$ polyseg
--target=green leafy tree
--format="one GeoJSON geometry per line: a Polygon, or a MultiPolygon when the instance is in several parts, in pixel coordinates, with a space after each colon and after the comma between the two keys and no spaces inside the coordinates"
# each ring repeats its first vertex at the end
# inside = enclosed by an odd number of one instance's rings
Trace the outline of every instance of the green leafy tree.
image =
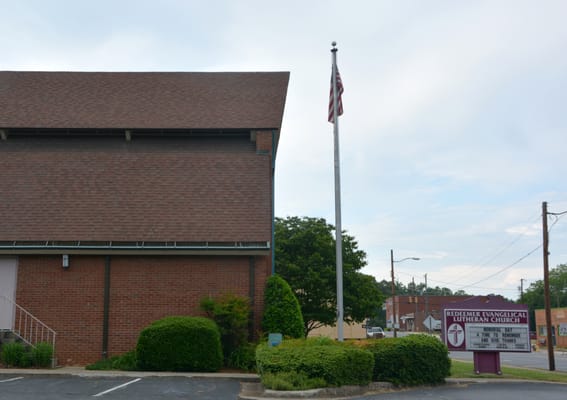
{"type": "MultiPolygon", "coordinates": [[[[298,217],[276,218],[276,239],[275,243],[276,259],[276,270],[290,285],[298,299],[304,320],[305,336],[312,330],[323,325],[335,325],[337,320],[336,313],[336,251],[334,233],[335,229],[322,218],[298,217]]],[[[383,297],[375,278],[358,272],[366,265],[366,253],[359,249],[355,238],[343,232],[342,240],[343,252],[343,292],[344,318],[346,322],[362,322],[374,315],[383,302],[383,297]]]]}
{"type": "Polygon", "coordinates": [[[268,279],[265,294],[265,309],[262,324],[265,333],[281,333],[282,335],[294,338],[300,338],[304,336],[303,326],[304,324],[299,303],[290,286],[284,279],[277,275],[273,275],[268,279]]]}
{"type": "MultiPolygon", "coordinates": [[[[567,264],[561,264],[549,271],[550,297],[552,307],[567,307],[567,264]]],[[[545,308],[544,280],[539,280],[530,284],[529,286],[518,301],[520,303],[528,305],[528,307],[530,314],[530,329],[535,330],[535,310],[545,308]]]]}

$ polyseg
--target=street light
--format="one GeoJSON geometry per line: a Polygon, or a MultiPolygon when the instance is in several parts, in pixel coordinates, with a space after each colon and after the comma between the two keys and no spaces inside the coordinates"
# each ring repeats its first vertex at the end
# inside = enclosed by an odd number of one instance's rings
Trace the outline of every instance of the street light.
{"type": "Polygon", "coordinates": [[[392,309],[393,313],[392,317],[393,335],[395,337],[397,337],[396,324],[396,311],[395,290],[395,284],[394,267],[394,263],[399,263],[408,260],[413,260],[418,261],[421,259],[417,257],[408,257],[398,260],[394,260],[392,248],[390,252],[391,254],[391,277],[392,281],[391,285],[392,297],[392,309]]]}

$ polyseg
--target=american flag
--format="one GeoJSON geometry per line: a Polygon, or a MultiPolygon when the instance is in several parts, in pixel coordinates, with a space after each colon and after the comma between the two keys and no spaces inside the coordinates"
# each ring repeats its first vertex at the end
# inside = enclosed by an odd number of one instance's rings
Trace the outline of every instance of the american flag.
{"type": "MultiPolygon", "coordinates": [[[[342,98],[342,94],[344,90],[343,87],[341,78],[337,67],[336,69],[336,75],[337,97],[337,106],[338,116],[342,115],[343,113],[342,98]]],[[[330,99],[329,98],[328,116],[328,121],[334,124],[334,109],[333,86],[333,80],[331,76],[330,99]]]]}

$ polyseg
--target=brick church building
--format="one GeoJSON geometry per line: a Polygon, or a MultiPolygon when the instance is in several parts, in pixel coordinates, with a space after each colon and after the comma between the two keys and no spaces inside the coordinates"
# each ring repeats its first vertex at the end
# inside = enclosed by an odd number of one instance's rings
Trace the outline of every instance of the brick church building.
{"type": "Polygon", "coordinates": [[[265,282],[272,272],[274,165],[289,79],[288,72],[242,73],[18,72],[2,71],[0,81],[0,330],[15,330],[32,342],[55,334],[56,356],[60,365],[81,365],[134,349],[140,330],[155,320],[170,315],[203,315],[198,305],[203,297],[232,293],[251,299],[254,334],[260,330],[265,282]]]}

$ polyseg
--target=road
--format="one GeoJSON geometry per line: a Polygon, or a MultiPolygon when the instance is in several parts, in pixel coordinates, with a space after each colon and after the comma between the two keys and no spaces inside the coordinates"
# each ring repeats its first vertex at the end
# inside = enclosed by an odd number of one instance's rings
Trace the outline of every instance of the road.
{"type": "MultiPolygon", "coordinates": [[[[502,366],[506,366],[530,368],[549,370],[549,362],[547,350],[545,349],[529,353],[500,352],[500,361],[502,366]]],[[[561,352],[557,351],[554,353],[555,365],[555,370],[560,371],[567,372],[567,352],[561,352]]],[[[450,352],[450,357],[459,360],[473,361],[473,352],[450,352]]]]}
{"type": "Polygon", "coordinates": [[[474,383],[455,385],[449,385],[430,388],[420,388],[403,391],[366,396],[356,398],[356,400],[404,400],[441,399],[460,400],[483,399],[513,400],[526,399],[565,400],[566,396],[567,385],[563,384],[536,383],[526,382],[492,382],[486,383],[474,383]]]}
{"type": "MultiPolygon", "coordinates": [[[[549,366],[548,353],[546,348],[541,348],[530,353],[524,353],[502,352],[500,354],[501,365],[506,366],[530,368],[549,370],[549,366]]],[[[558,371],[567,372],[567,351],[555,351],[554,355],[555,363],[555,370],[558,371]]],[[[458,360],[473,361],[473,352],[450,352],[450,357],[458,360]]],[[[408,332],[396,332],[399,337],[406,336],[412,334],[408,332]]],[[[393,336],[392,332],[390,331],[386,332],[386,334],[389,338],[393,336]]]]}

